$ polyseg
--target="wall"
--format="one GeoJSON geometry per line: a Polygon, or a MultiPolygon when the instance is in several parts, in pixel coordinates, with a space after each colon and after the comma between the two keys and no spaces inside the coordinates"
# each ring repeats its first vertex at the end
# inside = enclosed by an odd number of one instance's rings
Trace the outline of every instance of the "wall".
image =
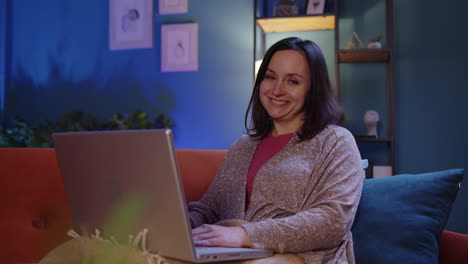
{"type": "Polygon", "coordinates": [[[11,74],[6,93],[5,115],[10,118],[18,115],[30,121],[57,120],[61,113],[70,109],[75,109],[91,113],[102,119],[109,119],[114,112],[128,113],[139,108],[154,117],[162,111],[174,120],[175,145],[180,148],[227,148],[243,131],[243,118],[253,84],[253,42],[253,3],[249,0],[231,1],[227,0],[217,1],[205,0],[189,1],[189,14],[158,16],[158,1],[154,1],[154,49],[108,51],[108,1],[83,0],[77,1],[48,0],[44,1],[14,0],[12,4],[11,69],[11,74]],[[160,28],[163,23],[199,22],[199,70],[195,72],[160,73],[160,28]]]}
{"type": "MultiPolygon", "coordinates": [[[[467,120],[468,106],[467,101],[468,77],[467,73],[468,65],[468,52],[466,45],[468,38],[464,28],[467,22],[466,13],[468,9],[468,3],[450,1],[442,3],[435,0],[396,0],[395,5],[395,55],[396,65],[395,80],[397,105],[396,109],[397,167],[398,171],[408,173],[415,173],[454,168],[464,168],[468,170],[468,155],[467,120]]],[[[468,180],[466,176],[456,201],[447,228],[468,234],[468,180]]]]}
{"type": "MultiPolygon", "coordinates": [[[[30,120],[56,119],[61,112],[73,108],[90,112],[104,118],[116,111],[127,112],[139,107],[153,115],[163,111],[175,121],[176,148],[226,148],[243,132],[243,117],[252,86],[253,40],[253,7],[250,0],[189,0],[189,14],[160,16],[155,13],[155,49],[109,52],[107,36],[107,1],[9,0],[12,6],[11,41],[9,54],[11,58],[9,85],[6,90],[5,113],[9,118],[18,114],[30,120]],[[198,72],[172,73],[160,73],[159,35],[161,23],[199,22],[200,30],[200,63],[198,72]]],[[[456,5],[433,0],[394,0],[395,26],[395,60],[397,171],[401,173],[418,173],[451,168],[468,168],[467,109],[468,78],[466,74],[468,51],[464,46],[467,42],[467,36],[461,27],[466,23],[465,12],[468,8],[468,3],[459,1],[456,5]]],[[[464,180],[447,227],[455,231],[468,233],[468,180],[464,180]]],[[[312,35],[318,42],[330,37],[328,33],[312,35]]],[[[371,4],[376,1],[367,0],[362,3],[371,4]]]]}
{"type": "Polygon", "coordinates": [[[7,20],[7,8],[6,1],[0,1],[0,121],[4,119],[2,115],[4,108],[5,80],[5,65],[6,57],[5,59],[6,52],[7,20]]]}

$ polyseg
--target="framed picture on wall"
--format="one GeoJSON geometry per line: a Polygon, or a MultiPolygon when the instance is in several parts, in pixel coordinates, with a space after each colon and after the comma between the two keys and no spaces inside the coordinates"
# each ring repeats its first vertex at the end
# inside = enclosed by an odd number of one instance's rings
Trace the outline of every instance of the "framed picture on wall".
{"type": "Polygon", "coordinates": [[[159,0],[159,14],[174,14],[187,13],[188,11],[188,0],[159,0]]]}
{"type": "Polygon", "coordinates": [[[151,48],[153,47],[153,0],[109,0],[109,46],[110,50],[134,49],[151,48]]]}
{"type": "Polygon", "coordinates": [[[306,14],[320,14],[324,13],[325,1],[326,0],[308,0],[306,10],[306,14]]]}
{"type": "Polygon", "coordinates": [[[161,35],[161,71],[164,72],[187,71],[198,71],[198,23],[186,23],[184,24],[176,24],[162,25],[161,35]]]}

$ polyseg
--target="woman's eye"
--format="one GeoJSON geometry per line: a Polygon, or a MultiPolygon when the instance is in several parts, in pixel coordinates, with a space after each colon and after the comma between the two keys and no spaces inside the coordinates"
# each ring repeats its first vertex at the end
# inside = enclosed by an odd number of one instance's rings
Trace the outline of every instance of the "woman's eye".
{"type": "Polygon", "coordinates": [[[288,81],[290,84],[297,85],[300,83],[296,80],[295,80],[292,79],[288,81]]]}
{"type": "Polygon", "coordinates": [[[268,79],[273,80],[274,78],[274,76],[270,75],[265,75],[265,79],[268,79]]]}

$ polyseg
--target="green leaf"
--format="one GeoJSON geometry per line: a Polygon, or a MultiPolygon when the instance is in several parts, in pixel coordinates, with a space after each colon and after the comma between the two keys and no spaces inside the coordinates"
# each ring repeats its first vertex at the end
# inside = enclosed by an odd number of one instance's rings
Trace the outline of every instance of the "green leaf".
{"type": "Polygon", "coordinates": [[[7,128],[0,126],[0,147],[53,147],[51,135],[57,132],[82,131],[110,130],[133,129],[169,128],[175,124],[163,114],[159,114],[153,121],[150,121],[148,113],[142,111],[138,109],[129,115],[118,113],[113,114],[109,121],[102,122],[98,122],[94,116],[75,110],[67,111],[62,114],[56,123],[48,121],[30,126],[24,119],[17,117],[13,120],[11,127],[7,128]]]}

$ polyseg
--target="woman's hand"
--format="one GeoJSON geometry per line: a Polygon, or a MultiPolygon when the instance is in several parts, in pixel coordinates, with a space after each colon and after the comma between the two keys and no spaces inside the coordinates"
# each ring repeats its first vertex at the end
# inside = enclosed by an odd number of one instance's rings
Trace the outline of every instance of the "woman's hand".
{"type": "Polygon", "coordinates": [[[251,247],[253,246],[249,239],[247,234],[245,230],[241,227],[225,227],[221,226],[205,224],[201,226],[192,230],[192,234],[194,239],[195,246],[208,246],[231,247],[251,247]]]}

